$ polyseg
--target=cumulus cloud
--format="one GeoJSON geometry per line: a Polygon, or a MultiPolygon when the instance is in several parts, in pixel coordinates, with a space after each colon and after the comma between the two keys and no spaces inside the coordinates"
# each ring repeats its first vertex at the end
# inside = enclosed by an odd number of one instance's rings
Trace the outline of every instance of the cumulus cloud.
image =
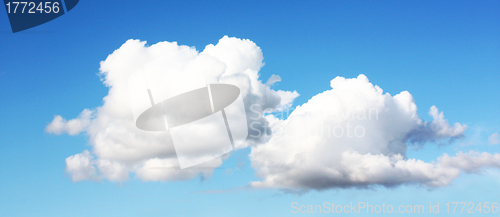
{"type": "MultiPolygon", "coordinates": [[[[235,85],[240,88],[245,106],[256,104],[260,106],[252,111],[247,107],[246,112],[254,112],[275,111],[283,106],[288,106],[299,95],[295,92],[274,90],[260,80],[259,71],[263,65],[263,57],[261,49],[252,41],[224,36],[216,45],[208,44],[202,52],[197,51],[194,47],[179,45],[175,42],[162,42],[149,46],[144,41],[134,40],[129,40],[111,54],[105,60],[101,62],[100,73],[103,82],[109,89],[108,95],[104,97],[102,106],[92,109],[86,109],[76,118],[68,121],[57,114],[52,121],[46,128],[46,132],[57,134],[66,133],[73,135],[83,132],[89,136],[89,142],[92,147],[91,151],[86,151],[72,156],[66,159],[67,172],[71,175],[73,181],[104,179],[121,182],[129,178],[130,173],[136,173],[135,177],[145,181],[185,180],[201,175],[205,177],[210,176],[213,169],[223,164],[221,159],[204,163],[200,167],[212,169],[194,170],[178,170],[179,164],[169,131],[159,132],[153,132],[140,130],[135,125],[129,97],[128,80],[131,74],[146,67],[162,67],[164,77],[175,76],[193,70],[203,73],[206,83],[226,83],[235,85]]],[[[269,132],[259,135],[261,129],[248,131],[251,138],[238,148],[243,148],[251,144],[261,141],[269,132]]],[[[255,121],[264,124],[268,121],[262,116],[255,121]]],[[[277,82],[276,75],[269,80],[277,82]]],[[[189,85],[180,82],[178,86],[189,85]]]]}
{"type": "Polygon", "coordinates": [[[281,81],[281,77],[278,75],[273,74],[268,80],[267,79],[266,85],[271,86],[280,81],[281,81]]]}
{"type": "Polygon", "coordinates": [[[498,133],[492,133],[494,134],[490,135],[488,139],[489,139],[490,144],[493,144],[494,145],[499,143],[499,137],[498,133]]]}
{"type": "Polygon", "coordinates": [[[99,180],[93,160],[88,150],[84,150],[82,153],[71,156],[66,159],[66,171],[71,177],[72,181],[93,180],[99,180]]]}
{"type": "Polygon", "coordinates": [[[78,118],[68,121],[60,116],[58,115],[54,116],[54,118],[50,124],[46,127],[46,132],[51,133],[58,135],[59,135],[65,132],[69,134],[70,135],[76,135],[85,130],[89,126],[92,113],[89,109],[84,109],[78,117],[78,118]]]}
{"type": "MultiPolygon", "coordinates": [[[[189,169],[181,170],[169,130],[154,132],[141,130],[136,127],[130,102],[128,82],[131,74],[147,67],[162,67],[166,77],[195,70],[203,73],[206,83],[228,83],[240,87],[248,120],[248,139],[239,148],[251,147],[250,160],[261,180],[250,183],[251,187],[300,190],[360,187],[367,187],[372,185],[395,186],[403,184],[414,184],[432,187],[448,185],[462,173],[479,173],[486,167],[499,168],[500,156],[496,154],[471,152],[467,153],[457,153],[454,157],[444,154],[433,162],[427,162],[417,159],[408,159],[406,155],[408,145],[415,144],[450,142],[463,137],[468,126],[458,123],[450,125],[435,105],[428,110],[432,121],[425,121],[418,116],[413,96],[407,90],[392,96],[370,82],[364,74],[352,79],[338,77],[330,81],[331,89],[312,97],[308,102],[296,107],[290,115],[278,115],[289,111],[295,98],[299,96],[298,92],[270,89],[275,83],[281,81],[281,77],[273,74],[264,84],[259,76],[259,69],[264,66],[262,52],[258,46],[251,41],[224,36],[216,45],[208,45],[200,52],[191,47],[179,45],[175,42],[162,42],[149,46],[143,41],[130,39],[101,62],[100,73],[103,82],[109,89],[101,107],[83,110],[77,118],[68,120],[56,114],[45,130],[50,133],[75,135],[81,133],[88,134],[90,149],[66,158],[66,171],[73,181],[92,180],[105,180],[120,182],[127,181],[132,173],[136,178],[145,181],[164,181],[187,180],[200,176],[210,177],[214,169],[220,166],[226,156],[209,161],[189,169]]],[[[491,144],[498,143],[498,133],[490,136],[491,144]]]]}
{"type": "Polygon", "coordinates": [[[438,158],[439,165],[444,167],[455,168],[462,170],[468,173],[480,173],[484,167],[496,168],[500,168],[500,154],[496,153],[492,154],[484,152],[482,153],[471,151],[469,153],[465,153],[461,152],[457,153],[455,157],[451,157],[446,154],[438,158]]]}
{"type": "Polygon", "coordinates": [[[444,118],[443,112],[439,112],[438,108],[435,105],[430,108],[429,114],[434,120],[429,123],[425,123],[413,130],[407,135],[407,139],[408,139],[410,143],[418,143],[433,142],[437,140],[444,139],[448,139],[449,142],[453,142],[455,140],[464,136],[463,133],[468,127],[459,123],[455,123],[454,126],[450,126],[448,122],[444,118]]]}
{"type": "Polygon", "coordinates": [[[370,83],[366,76],[360,74],[357,78],[349,79],[337,77],[330,82],[332,88],[311,98],[308,102],[296,107],[287,119],[281,119],[272,114],[267,116],[270,130],[274,133],[267,142],[251,148],[250,159],[253,166],[262,180],[250,183],[252,187],[262,188],[276,188],[301,190],[358,187],[367,187],[372,185],[395,186],[409,183],[430,187],[448,185],[463,172],[476,172],[485,167],[498,167],[500,161],[498,154],[458,153],[454,158],[444,154],[435,163],[414,159],[407,159],[407,144],[432,142],[457,139],[463,136],[468,126],[458,123],[451,126],[435,106],[430,107],[429,115],[434,119],[430,122],[423,121],[417,114],[417,107],[411,94],[406,90],[394,96],[384,92],[381,88],[370,83]]]}

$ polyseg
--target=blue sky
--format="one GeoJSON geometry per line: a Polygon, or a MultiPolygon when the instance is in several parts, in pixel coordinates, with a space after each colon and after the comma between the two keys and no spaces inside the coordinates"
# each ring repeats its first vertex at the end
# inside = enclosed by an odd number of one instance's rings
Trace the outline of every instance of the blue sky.
{"type": "MultiPolygon", "coordinates": [[[[98,2],[81,1],[72,11],[50,22],[25,31],[12,34],[5,11],[0,14],[0,37],[2,42],[0,64],[0,211],[3,216],[184,216],[278,216],[305,215],[291,213],[291,202],[303,205],[331,202],[338,204],[365,202],[376,204],[406,205],[440,203],[442,216],[447,202],[499,202],[500,174],[499,169],[485,169],[479,174],[462,174],[450,185],[431,190],[411,184],[388,188],[376,185],[365,189],[346,189],[312,190],[302,195],[285,193],[278,189],[256,189],[247,187],[249,182],[261,180],[256,175],[249,158],[250,148],[236,150],[209,179],[195,178],[185,181],[145,182],[133,178],[121,183],[107,181],[95,182],[90,181],[72,182],[65,170],[67,157],[91,148],[88,136],[83,133],[76,136],[48,134],[44,130],[56,114],[69,119],[77,117],[83,109],[101,106],[108,90],[98,76],[100,63],[129,39],[139,39],[151,45],[161,41],[175,41],[182,45],[194,46],[200,52],[209,44],[216,44],[224,35],[251,40],[262,49],[265,66],[259,71],[262,81],[277,73],[282,80],[272,88],[291,91],[296,90],[300,95],[292,105],[301,105],[317,94],[330,89],[330,80],[336,77],[354,78],[364,73],[371,83],[394,95],[406,90],[413,95],[420,117],[426,121],[433,121],[427,111],[435,104],[451,124],[458,122],[468,126],[465,138],[448,145],[428,144],[419,149],[409,148],[406,156],[430,162],[445,153],[452,155],[460,151],[500,153],[500,146],[489,143],[488,136],[500,132],[500,2],[496,1],[355,1],[328,1],[316,3],[301,1],[278,2],[234,1],[150,1],[142,2],[108,1],[98,2]],[[227,170],[236,168],[242,161],[246,166],[228,175],[227,170]]],[[[362,216],[377,216],[382,214],[356,214],[362,216]]],[[[455,213],[448,216],[467,215],[455,213]]]]}

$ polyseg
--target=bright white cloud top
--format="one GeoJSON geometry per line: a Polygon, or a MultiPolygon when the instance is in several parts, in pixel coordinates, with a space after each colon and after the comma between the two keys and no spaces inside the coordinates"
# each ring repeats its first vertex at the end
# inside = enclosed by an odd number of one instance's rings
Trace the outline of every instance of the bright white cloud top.
{"type": "MultiPolygon", "coordinates": [[[[500,155],[487,153],[458,153],[452,157],[445,154],[432,163],[416,159],[407,159],[406,154],[408,144],[450,141],[463,137],[468,126],[458,123],[450,125],[434,105],[429,112],[433,120],[429,122],[423,121],[417,114],[417,107],[411,94],[407,90],[392,96],[373,84],[363,75],[350,79],[336,77],[331,82],[332,89],[318,94],[302,105],[296,107],[287,119],[280,119],[273,115],[261,116],[262,112],[279,112],[289,108],[299,94],[294,91],[272,90],[271,86],[282,79],[277,75],[272,75],[266,83],[259,80],[259,71],[263,64],[262,50],[252,41],[224,36],[216,45],[208,45],[201,53],[191,47],[178,45],[174,42],[162,42],[149,46],[138,40],[129,40],[102,62],[100,70],[103,77],[103,82],[109,89],[108,95],[104,97],[104,104],[97,108],[83,110],[79,117],[69,120],[57,115],[46,128],[47,132],[57,134],[66,133],[73,135],[85,132],[93,149],[66,158],[66,170],[73,181],[106,179],[120,182],[129,179],[130,173],[135,173],[135,177],[144,181],[164,181],[192,179],[201,173],[206,177],[212,175],[213,169],[223,164],[221,158],[202,164],[199,169],[180,170],[173,145],[168,132],[151,132],[138,129],[135,125],[128,94],[128,80],[130,75],[146,64],[160,57],[170,62],[164,65],[166,73],[197,69],[203,71],[208,82],[235,84],[240,88],[248,115],[249,136],[245,144],[238,148],[244,148],[251,145],[250,161],[262,180],[250,183],[251,187],[305,190],[354,187],[366,187],[372,185],[394,186],[411,183],[431,187],[449,185],[462,172],[473,173],[487,167],[500,167],[500,155]]],[[[493,140],[498,141],[496,135],[493,140]]]]}

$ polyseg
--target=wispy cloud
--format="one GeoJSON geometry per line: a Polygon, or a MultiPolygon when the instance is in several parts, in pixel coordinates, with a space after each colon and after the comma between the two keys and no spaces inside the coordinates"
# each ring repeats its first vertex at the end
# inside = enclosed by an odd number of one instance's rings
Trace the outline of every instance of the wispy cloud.
{"type": "Polygon", "coordinates": [[[493,133],[493,134],[489,136],[488,141],[489,139],[490,144],[493,144],[494,145],[499,143],[499,134],[497,133],[493,133]]]}

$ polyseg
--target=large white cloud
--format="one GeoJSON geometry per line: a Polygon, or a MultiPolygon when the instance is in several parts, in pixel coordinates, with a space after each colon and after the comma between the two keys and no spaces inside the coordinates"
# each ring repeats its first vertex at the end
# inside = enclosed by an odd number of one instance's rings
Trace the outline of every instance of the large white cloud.
{"type": "MultiPolygon", "coordinates": [[[[254,43],[249,40],[244,40],[225,36],[215,45],[207,45],[203,52],[199,52],[192,47],[179,45],[175,42],[162,42],[146,47],[146,42],[135,40],[128,41],[101,62],[100,72],[102,76],[102,81],[109,89],[108,95],[104,97],[104,102],[102,106],[92,109],[84,109],[80,116],[68,121],[60,116],[56,116],[46,128],[47,132],[57,134],[65,132],[71,135],[75,135],[84,132],[90,137],[89,142],[92,147],[91,151],[86,151],[66,158],[67,171],[71,176],[73,181],[107,179],[113,181],[123,181],[128,179],[130,173],[135,173],[137,178],[148,181],[186,180],[200,175],[210,176],[214,168],[222,165],[222,159],[216,159],[189,170],[178,170],[179,166],[169,132],[152,132],[140,130],[135,126],[128,93],[128,80],[131,74],[149,63],[148,67],[156,63],[160,64],[165,73],[181,73],[187,70],[200,70],[208,83],[228,83],[236,85],[240,88],[245,105],[260,104],[258,112],[268,109],[274,111],[290,105],[293,100],[299,95],[295,92],[271,90],[270,86],[277,81],[277,77],[273,76],[266,86],[259,78],[259,71],[263,64],[263,56],[260,48],[254,43]]],[[[249,131],[250,138],[247,143],[239,147],[245,147],[249,144],[260,141],[265,135],[255,135],[260,129],[249,131]]],[[[263,117],[255,121],[261,123],[267,123],[263,117]]],[[[250,112],[249,108],[245,109],[250,112]]]]}
{"type": "MultiPolygon", "coordinates": [[[[463,172],[476,173],[487,167],[500,167],[500,155],[474,152],[458,153],[454,157],[444,154],[433,162],[427,162],[417,159],[408,159],[406,155],[408,145],[415,144],[450,142],[462,137],[468,126],[457,123],[451,125],[445,120],[443,112],[432,106],[428,114],[434,119],[429,122],[423,121],[417,114],[417,108],[411,94],[405,91],[393,96],[372,84],[364,74],[350,80],[338,76],[330,82],[332,89],[318,94],[302,105],[296,107],[288,117],[279,113],[287,113],[298,93],[294,91],[272,90],[271,86],[282,79],[277,75],[272,75],[267,82],[259,80],[259,71],[263,64],[263,56],[259,47],[250,41],[225,36],[215,45],[208,45],[201,53],[189,46],[181,46],[174,42],[162,42],[149,46],[138,40],[129,40],[101,62],[102,81],[110,89],[101,107],[83,110],[76,119],[67,120],[57,114],[45,130],[50,133],[75,135],[83,132],[88,135],[91,149],[66,158],[66,171],[73,181],[92,180],[107,180],[121,182],[129,179],[131,172],[136,178],[146,181],[188,180],[198,176],[210,177],[214,169],[222,164],[224,156],[190,169],[180,170],[175,150],[168,132],[151,132],[138,129],[135,125],[128,92],[128,81],[131,74],[144,67],[162,67],[167,74],[195,70],[203,72],[208,83],[228,83],[240,86],[248,119],[249,136],[242,148],[251,145],[250,161],[262,180],[250,183],[252,187],[302,190],[356,187],[365,187],[373,185],[394,186],[410,183],[431,187],[448,185],[463,172]],[[262,115],[271,112],[275,115],[262,115]]],[[[490,136],[491,144],[497,143],[497,134],[490,136]]]]}
{"type": "Polygon", "coordinates": [[[454,157],[444,155],[432,163],[406,158],[407,144],[452,140],[462,137],[468,126],[457,123],[452,126],[444,119],[444,115],[433,105],[428,113],[434,120],[428,123],[420,119],[412,95],[406,91],[393,96],[384,92],[381,88],[370,83],[366,76],[360,74],[357,78],[349,79],[338,77],[331,81],[331,89],[312,97],[308,102],[296,107],[287,119],[279,119],[272,115],[267,116],[273,134],[266,143],[252,147],[250,156],[252,165],[263,180],[250,183],[252,187],[276,188],[300,190],[357,187],[367,187],[371,185],[393,186],[408,183],[412,183],[430,187],[447,185],[460,175],[461,171],[476,172],[485,167],[500,167],[500,154],[493,155],[486,153],[459,153],[454,157]]]}

